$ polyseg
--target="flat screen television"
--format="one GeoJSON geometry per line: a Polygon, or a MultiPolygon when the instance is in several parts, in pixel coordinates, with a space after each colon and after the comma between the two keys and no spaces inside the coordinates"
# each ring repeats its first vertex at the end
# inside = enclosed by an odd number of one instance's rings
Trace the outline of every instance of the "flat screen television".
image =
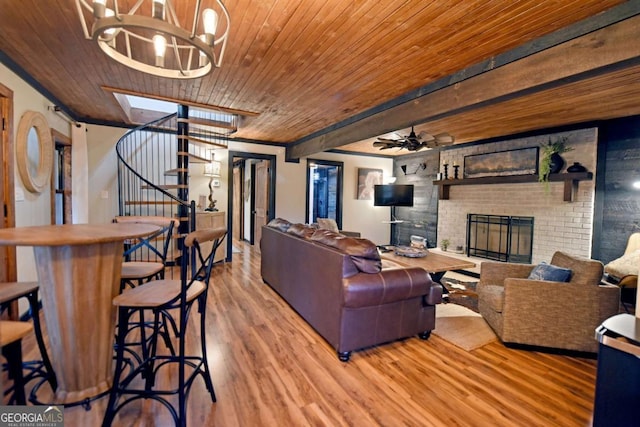
{"type": "Polygon", "coordinates": [[[374,185],[374,206],[413,206],[414,189],[414,185],[397,185],[374,185]]]}

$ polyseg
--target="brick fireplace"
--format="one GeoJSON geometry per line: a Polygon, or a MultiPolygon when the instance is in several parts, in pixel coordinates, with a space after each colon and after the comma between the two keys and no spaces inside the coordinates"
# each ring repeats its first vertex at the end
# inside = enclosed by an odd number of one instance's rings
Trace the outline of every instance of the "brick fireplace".
{"type": "MultiPolygon", "coordinates": [[[[449,239],[451,247],[464,246],[466,252],[468,243],[467,214],[479,213],[489,215],[533,218],[533,240],[531,258],[531,263],[548,262],[555,251],[560,250],[577,256],[590,257],[592,240],[597,142],[597,128],[591,128],[580,130],[497,142],[450,149],[441,152],[440,163],[464,165],[464,156],[539,146],[551,138],[568,137],[568,145],[574,149],[562,155],[567,164],[561,173],[566,173],[566,167],[578,161],[594,174],[594,180],[580,181],[572,202],[563,201],[564,186],[562,182],[551,182],[547,185],[538,182],[470,185],[450,185],[449,200],[438,200],[438,240],[449,239]]],[[[460,176],[464,176],[461,169],[460,176]]]]}

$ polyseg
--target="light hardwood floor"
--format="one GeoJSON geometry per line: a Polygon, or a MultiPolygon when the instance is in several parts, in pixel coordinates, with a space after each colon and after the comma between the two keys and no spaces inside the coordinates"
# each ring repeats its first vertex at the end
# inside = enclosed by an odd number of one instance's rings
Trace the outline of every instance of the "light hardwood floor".
{"type": "MultiPolygon", "coordinates": [[[[260,255],[247,244],[230,264],[216,266],[213,276],[208,304],[207,324],[209,359],[218,401],[212,404],[201,381],[197,381],[189,397],[188,413],[190,426],[482,426],[586,426],[591,424],[596,367],[594,360],[508,349],[497,341],[468,353],[433,335],[425,342],[416,337],[356,352],[349,363],[340,363],[333,349],[260,279],[260,255]]],[[[171,424],[166,412],[155,404],[144,402],[123,410],[114,425],[123,426],[163,426],[171,424]]],[[[65,426],[99,426],[102,420],[106,398],[93,403],[90,412],[78,407],[65,409],[65,426]]],[[[33,353],[33,344],[27,341],[27,352],[33,353]]],[[[168,383],[172,378],[167,374],[161,380],[168,383]]]]}

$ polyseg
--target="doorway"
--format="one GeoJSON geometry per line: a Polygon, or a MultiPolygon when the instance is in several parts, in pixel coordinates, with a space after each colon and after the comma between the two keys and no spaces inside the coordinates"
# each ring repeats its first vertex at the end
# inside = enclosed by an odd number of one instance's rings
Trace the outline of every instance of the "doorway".
{"type": "Polygon", "coordinates": [[[335,220],[340,230],[342,227],[342,202],[343,174],[343,163],[333,161],[309,159],[307,163],[306,210],[305,218],[309,224],[317,222],[317,218],[329,218],[335,220]]]}
{"type": "Polygon", "coordinates": [[[229,151],[229,188],[228,197],[230,209],[229,216],[228,234],[231,238],[227,240],[228,254],[228,260],[230,260],[234,251],[233,241],[244,241],[251,245],[259,245],[261,234],[261,227],[275,217],[275,194],[276,156],[261,154],[229,151]]]}
{"type": "MultiPolygon", "coordinates": [[[[2,147],[0,150],[0,162],[3,166],[3,171],[1,175],[0,194],[3,204],[3,209],[0,209],[0,228],[15,227],[14,160],[14,143],[12,135],[13,119],[13,91],[0,83],[0,140],[2,147]]],[[[16,252],[15,247],[0,246],[0,281],[7,282],[17,281],[17,273],[16,252]]]]}

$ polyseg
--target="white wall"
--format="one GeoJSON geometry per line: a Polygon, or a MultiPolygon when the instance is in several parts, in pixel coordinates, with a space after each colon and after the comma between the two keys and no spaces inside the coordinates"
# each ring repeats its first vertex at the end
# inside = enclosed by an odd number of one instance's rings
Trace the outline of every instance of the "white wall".
{"type": "MultiPolygon", "coordinates": [[[[30,111],[38,112],[43,114],[50,128],[55,129],[66,136],[70,135],[70,123],[58,114],[47,108],[54,105],[18,76],[0,63],[0,83],[13,91],[13,120],[12,127],[13,133],[12,137],[15,148],[16,140],[16,133],[20,119],[25,112],[30,111]]],[[[25,187],[19,175],[14,158],[14,180],[16,197],[15,208],[15,223],[17,227],[24,226],[51,224],[51,216],[50,193],[46,190],[41,193],[30,193],[25,187]]],[[[18,280],[25,281],[33,281],[37,279],[32,247],[18,247],[17,252],[17,258],[18,280]]]]}

